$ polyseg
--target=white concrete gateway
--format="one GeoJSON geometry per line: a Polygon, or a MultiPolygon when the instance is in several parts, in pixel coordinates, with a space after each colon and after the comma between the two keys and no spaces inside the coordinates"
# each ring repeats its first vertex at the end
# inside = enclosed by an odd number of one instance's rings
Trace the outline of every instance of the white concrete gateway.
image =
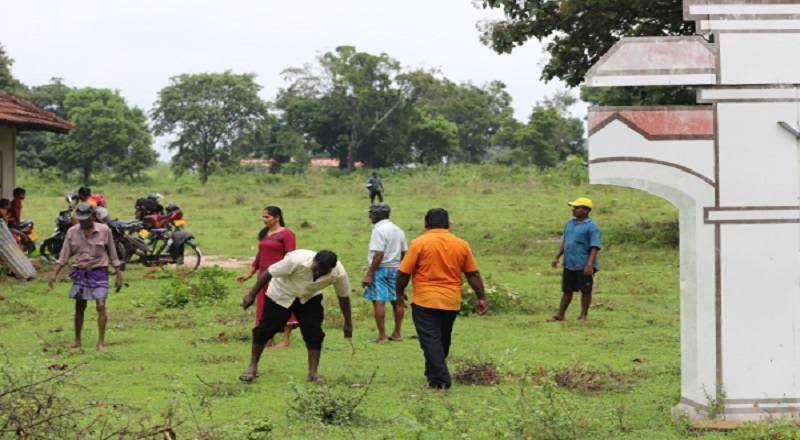
{"type": "Polygon", "coordinates": [[[680,210],[682,399],[678,408],[695,418],[705,417],[709,400],[720,399],[726,419],[747,420],[786,415],[800,419],[800,153],[800,0],[683,0],[684,19],[696,21],[698,32],[713,36],[714,45],[701,36],[637,38],[623,38],[586,74],[589,86],[698,85],[698,103],[709,105],[693,107],[666,107],[590,108],[589,113],[589,136],[590,182],[637,188],[671,201],[680,210]]]}

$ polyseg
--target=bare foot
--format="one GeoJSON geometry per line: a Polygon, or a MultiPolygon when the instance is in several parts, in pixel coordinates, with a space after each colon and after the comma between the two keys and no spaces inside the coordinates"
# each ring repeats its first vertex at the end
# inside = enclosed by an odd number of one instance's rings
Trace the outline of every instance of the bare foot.
{"type": "Polygon", "coordinates": [[[564,317],[559,317],[558,315],[554,315],[554,316],[544,321],[547,322],[557,322],[564,321],[564,317]]]}
{"type": "Polygon", "coordinates": [[[286,349],[290,348],[290,346],[289,344],[285,344],[282,342],[278,344],[271,347],[269,348],[273,350],[286,349]]]}
{"type": "Polygon", "coordinates": [[[275,344],[273,339],[269,339],[266,343],[266,347],[273,347],[275,344]]]}
{"type": "Polygon", "coordinates": [[[585,317],[580,317],[576,320],[579,322],[587,322],[587,318],[585,317]]]}
{"type": "Polygon", "coordinates": [[[324,383],[326,382],[326,379],[321,375],[317,373],[313,373],[315,374],[309,374],[306,379],[307,382],[324,383]]]}
{"type": "Polygon", "coordinates": [[[106,350],[104,346],[104,344],[98,344],[97,349],[98,352],[106,352],[106,350]]]}
{"type": "Polygon", "coordinates": [[[77,341],[72,344],[71,344],[70,348],[80,348],[82,344],[81,343],[80,341],[77,341]]]}

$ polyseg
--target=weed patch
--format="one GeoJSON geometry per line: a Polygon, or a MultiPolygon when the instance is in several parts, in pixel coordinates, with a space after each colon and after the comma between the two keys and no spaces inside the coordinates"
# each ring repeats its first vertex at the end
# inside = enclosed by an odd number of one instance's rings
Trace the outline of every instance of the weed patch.
{"type": "Polygon", "coordinates": [[[622,391],[630,389],[632,387],[635,375],[617,372],[613,371],[609,366],[605,366],[605,369],[597,369],[577,362],[571,365],[566,365],[551,373],[547,373],[543,369],[531,374],[531,381],[535,383],[539,382],[546,377],[551,377],[555,384],[560,387],[585,392],[599,392],[622,391]]]}
{"type": "Polygon", "coordinates": [[[326,384],[294,385],[294,397],[287,403],[292,416],[303,421],[312,421],[319,424],[349,426],[358,413],[358,408],[369,391],[370,385],[377,373],[373,373],[369,381],[357,392],[358,388],[342,388],[326,384]]]}
{"type": "Polygon", "coordinates": [[[492,359],[477,358],[475,359],[466,359],[462,360],[456,364],[455,380],[459,383],[467,385],[477,385],[486,386],[499,384],[503,381],[498,366],[492,359]]]}
{"type": "Polygon", "coordinates": [[[227,271],[218,266],[214,266],[200,269],[185,275],[176,274],[172,278],[170,284],[163,289],[160,304],[170,308],[182,308],[190,304],[196,307],[200,307],[212,305],[227,297],[229,289],[218,279],[229,276],[227,271]]]}

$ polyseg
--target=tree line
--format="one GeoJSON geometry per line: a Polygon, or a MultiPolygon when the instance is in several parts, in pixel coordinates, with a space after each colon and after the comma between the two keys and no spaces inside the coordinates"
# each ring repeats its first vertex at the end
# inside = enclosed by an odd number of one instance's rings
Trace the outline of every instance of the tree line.
{"type": "Polygon", "coordinates": [[[170,78],[149,111],[129,106],[119,91],[92,87],[74,88],[58,77],[41,86],[26,86],[11,75],[12,61],[0,44],[0,91],[19,97],[76,124],[76,128],[67,137],[43,133],[23,133],[17,138],[18,166],[41,170],[53,167],[63,173],[79,172],[85,182],[101,170],[132,181],[139,178],[143,170],[155,164],[158,156],[153,148],[154,136],[166,136],[168,149],[174,152],[171,168],[179,174],[195,168],[204,183],[216,167],[236,165],[243,158],[270,159],[273,173],[290,164],[295,168],[307,165],[312,157],[338,158],[341,167],[353,170],[358,162],[375,169],[412,163],[435,164],[444,162],[495,163],[548,168],[573,155],[585,157],[584,124],[567,110],[577,100],[567,92],[558,92],[536,105],[524,123],[513,118],[512,98],[500,80],[481,85],[452,82],[435,69],[405,69],[389,55],[360,52],[353,46],[342,46],[317,57],[312,64],[284,69],[283,74],[288,84],[270,101],[259,98],[260,87],[254,74],[218,73],[183,74],[170,78]]]}

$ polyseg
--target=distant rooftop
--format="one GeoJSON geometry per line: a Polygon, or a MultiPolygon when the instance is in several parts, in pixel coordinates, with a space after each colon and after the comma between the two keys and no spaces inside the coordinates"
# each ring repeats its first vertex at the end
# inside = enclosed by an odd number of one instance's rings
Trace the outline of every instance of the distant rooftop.
{"type": "Polygon", "coordinates": [[[68,133],[75,127],[73,123],[60,118],[53,113],[41,109],[29,103],[20,100],[13,96],[0,93],[0,125],[13,127],[20,131],[47,131],[64,134],[68,133]]]}

